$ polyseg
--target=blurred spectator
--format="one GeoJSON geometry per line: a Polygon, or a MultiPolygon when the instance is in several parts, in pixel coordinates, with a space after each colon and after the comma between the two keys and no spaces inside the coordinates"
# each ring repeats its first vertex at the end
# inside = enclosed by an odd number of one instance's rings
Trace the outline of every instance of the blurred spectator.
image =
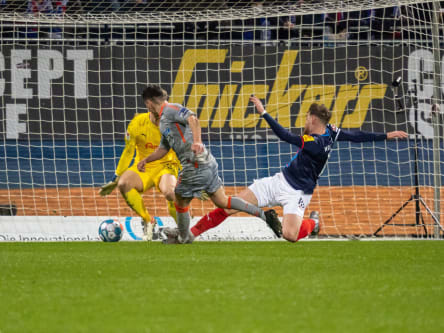
{"type": "Polygon", "coordinates": [[[387,39],[387,38],[391,39],[393,35],[394,27],[395,23],[395,19],[397,15],[398,7],[389,7],[385,8],[379,8],[371,10],[371,31],[372,39],[387,39]]]}
{"type": "MultiPolygon", "coordinates": [[[[266,17],[261,17],[254,19],[248,19],[244,21],[244,25],[247,26],[253,27],[253,29],[245,31],[243,37],[244,40],[258,40],[267,41],[271,40],[272,35],[270,26],[271,24],[270,20],[266,17]]],[[[253,0],[251,4],[256,15],[260,15],[264,12],[263,7],[264,0],[253,0]]]]}
{"type": "MultiPolygon", "coordinates": [[[[68,0],[60,0],[56,1],[48,0],[28,0],[28,5],[27,12],[33,15],[37,16],[41,14],[54,15],[62,15],[65,13],[68,0]]],[[[54,27],[47,29],[43,28],[39,29],[35,27],[31,27],[33,28],[29,28],[25,31],[26,37],[31,38],[35,38],[40,37],[40,34],[47,34],[51,38],[62,39],[62,29],[58,27],[54,27]]]]}
{"type": "Polygon", "coordinates": [[[325,15],[325,23],[324,40],[326,41],[325,46],[328,47],[340,46],[345,45],[345,41],[348,39],[347,14],[339,12],[337,13],[330,13],[325,15]]]}
{"type": "Polygon", "coordinates": [[[40,13],[49,14],[64,14],[66,11],[66,5],[67,7],[68,0],[60,0],[56,1],[48,0],[28,0],[28,13],[31,13],[35,15],[39,15],[40,13]]]}
{"type": "Polygon", "coordinates": [[[53,6],[54,8],[52,13],[61,15],[65,14],[67,6],[68,0],[63,0],[61,1],[53,1],[53,6]]]}
{"type": "Polygon", "coordinates": [[[53,12],[53,7],[52,0],[28,0],[28,13],[32,13],[32,14],[37,16],[41,13],[49,14],[53,12]]]}
{"type": "Polygon", "coordinates": [[[420,40],[426,38],[423,36],[428,36],[432,34],[433,11],[433,2],[425,2],[423,3],[419,3],[406,6],[401,6],[399,9],[399,16],[398,23],[401,27],[404,38],[408,38],[412,40],[420,40]]]}
{"type": "Polygon", "coordinates": [[[372,10],[359,10],[357,11],[353,11],[348,13],[348,25],[349,39],[354,40],[366,40],[370,39],[370,30],[372,10]]]}
{"type": "Polygon", "coordinates": [[[277,24],[275,24],[279,26],[279,31],[278,35],[279,39],[285,40],[288,39],[293,39],[298,37],[298,27],[300,24],[300,17],[296,16],[287,16],[285,17],[280,17],[277,24]]]}

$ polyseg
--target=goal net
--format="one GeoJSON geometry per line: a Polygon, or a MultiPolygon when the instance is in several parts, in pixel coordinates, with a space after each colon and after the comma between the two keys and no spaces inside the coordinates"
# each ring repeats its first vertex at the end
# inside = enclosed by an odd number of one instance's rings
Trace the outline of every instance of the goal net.
{"type": "MultiPolygon", "coordinates": [[[[159,84],[169,92],[171,102],[181,104],[198,113],[204,142],[219,162],[219,170],[228,194],[235,195],[256,179],[275,175],[297,152],[298,148],[278,140],[264,121],[259,118],[248,98],[253,93],[263,100],[268,112],[292,132],[301,134],[309,105],[314,102],[325,104],[333,113],[331,123],[345,130],[384,132],[402,130],[409,133],[409,139],[364,143],[337,142],[306,211],[319,210],[322,230],[319,237],[443,237],[440,219],[441,203],[442,113],[432,111],[432,104],[440,106],[442,95],[442,13],[439,2],[377,0],[363,1],[117,1],[57,1],[29,2],[2,1],[0,5],[0,210],[3,216],[0,225],[0,240],[18,240],[23,235],[58,235],[50,229],[61,226],[60,233],[67,235],[67,228],[80,228],[84,225],[95,226],[102,219],[112,217],[131,223],[138,220],[117,191],[104,198],[98,195],[99,187],[112,179],[123,148],[126,127],[136,113],[147,112],[140,95],[147,83],[159,84]]],[[[260,220],[240,214],[220,226],[217,232],[202,239],[272,239],[272,234],[260,220]]],[[[170,223],[165,199],[154,189],[143,194],[149,213],[166,224],[170,223]]],[[[195,200],[190,207],[195,220],[213,209],[213,204],[195,200]]]]}

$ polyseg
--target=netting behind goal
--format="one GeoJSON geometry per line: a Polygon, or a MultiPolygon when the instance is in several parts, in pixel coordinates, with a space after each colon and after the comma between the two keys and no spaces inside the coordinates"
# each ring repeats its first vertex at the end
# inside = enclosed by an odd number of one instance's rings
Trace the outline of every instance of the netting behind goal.
{"type": "MultiPolygon", "coordinates": [[[[203,139],[219,163],[220,175],[229,194],[237,194],[256,179],[275,175],[297,152],[297,148],[278,140],[247,101],[253,93],[264,101],[269,113],[293,133],[302,133],[308,108],[313,101],[324,104],[334,112],[331,123],[343,129],[382,132],[405,130],[410,140],[336,144],[306,213],[317,209],[321,214],[322,236],[339,237],[350,235],[404,236],[425,237],[443,235],[439,223],[441,205],[442,115],[432,112],[432,105],[441,103],[442,18],[439,3],[412,1],[332,1],[328,2],[302,1],[296,4],[279,1],[144,2],[134,7],[112,5],[81,7],[74,1],[36,10],[4,2],[0,16],[0,108],[0,203],[3,213],[24,216],[113,216],[123,218],[134,215],[117,191],[105,199],[98,195],[98,187],[112,178],[123,147],[126,127],[135,114],[147,111],[139,94],[148,83],[158,83],[168,91],[171,102],[180,103],[197,112],[203,131],[203,139]],[[389,219],[403,204],[407,205],[393,218],[389,219]]],[[[143,196],[151,215],[167,217],[166,202],[156,191],[150,190],[143,196]]],[[[212,204],[197,201],[192,203],[192,216],[201,216],[213,208],[212,204]]],[[[226,238],[251,231],[234,227],[226,232],[226,238]]]]}

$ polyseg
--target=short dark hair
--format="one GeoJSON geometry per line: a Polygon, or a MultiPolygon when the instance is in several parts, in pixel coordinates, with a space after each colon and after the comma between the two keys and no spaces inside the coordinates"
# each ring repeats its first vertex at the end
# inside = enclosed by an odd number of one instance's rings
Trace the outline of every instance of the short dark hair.
{"type": "Polygon", "coordinates": [[[163,100],[163,101],[168,99],[168,95],[166,91],[159,86],[158,85],[150,84],[143,90],[142,95],[143,101],[145,101],[149,99],[158,99],[163,100]]]}
{"type": "Polygon", "coordinates": [[[320,105],[316,103],[312,103],[308,111],[308,114],[313,115],[319,118],[323,124],[327,125],[332,116],[332,115],[331,111],[327,109],[327,108],[324,104],[320,105]]]}

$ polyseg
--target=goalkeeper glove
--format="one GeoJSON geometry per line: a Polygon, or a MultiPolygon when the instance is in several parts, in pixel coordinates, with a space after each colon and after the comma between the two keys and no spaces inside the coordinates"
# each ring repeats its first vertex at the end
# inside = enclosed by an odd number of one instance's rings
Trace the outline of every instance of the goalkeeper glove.
{"type": "Polygon", "coordinates": [[[201,196],[197,198],[202,201],[206,201],[210,199],[210,197],[208,193],[209,192],[204,191],[206,190],[201,190],[200,195],[201,196]]]}
{"type": "Polygon", "coordinates": [[[120,176],[114,175],[113,179],[109,182],[101,187],[99,194],[102,196],[106,196],[110,194],[117,186],[120,176]]]}

